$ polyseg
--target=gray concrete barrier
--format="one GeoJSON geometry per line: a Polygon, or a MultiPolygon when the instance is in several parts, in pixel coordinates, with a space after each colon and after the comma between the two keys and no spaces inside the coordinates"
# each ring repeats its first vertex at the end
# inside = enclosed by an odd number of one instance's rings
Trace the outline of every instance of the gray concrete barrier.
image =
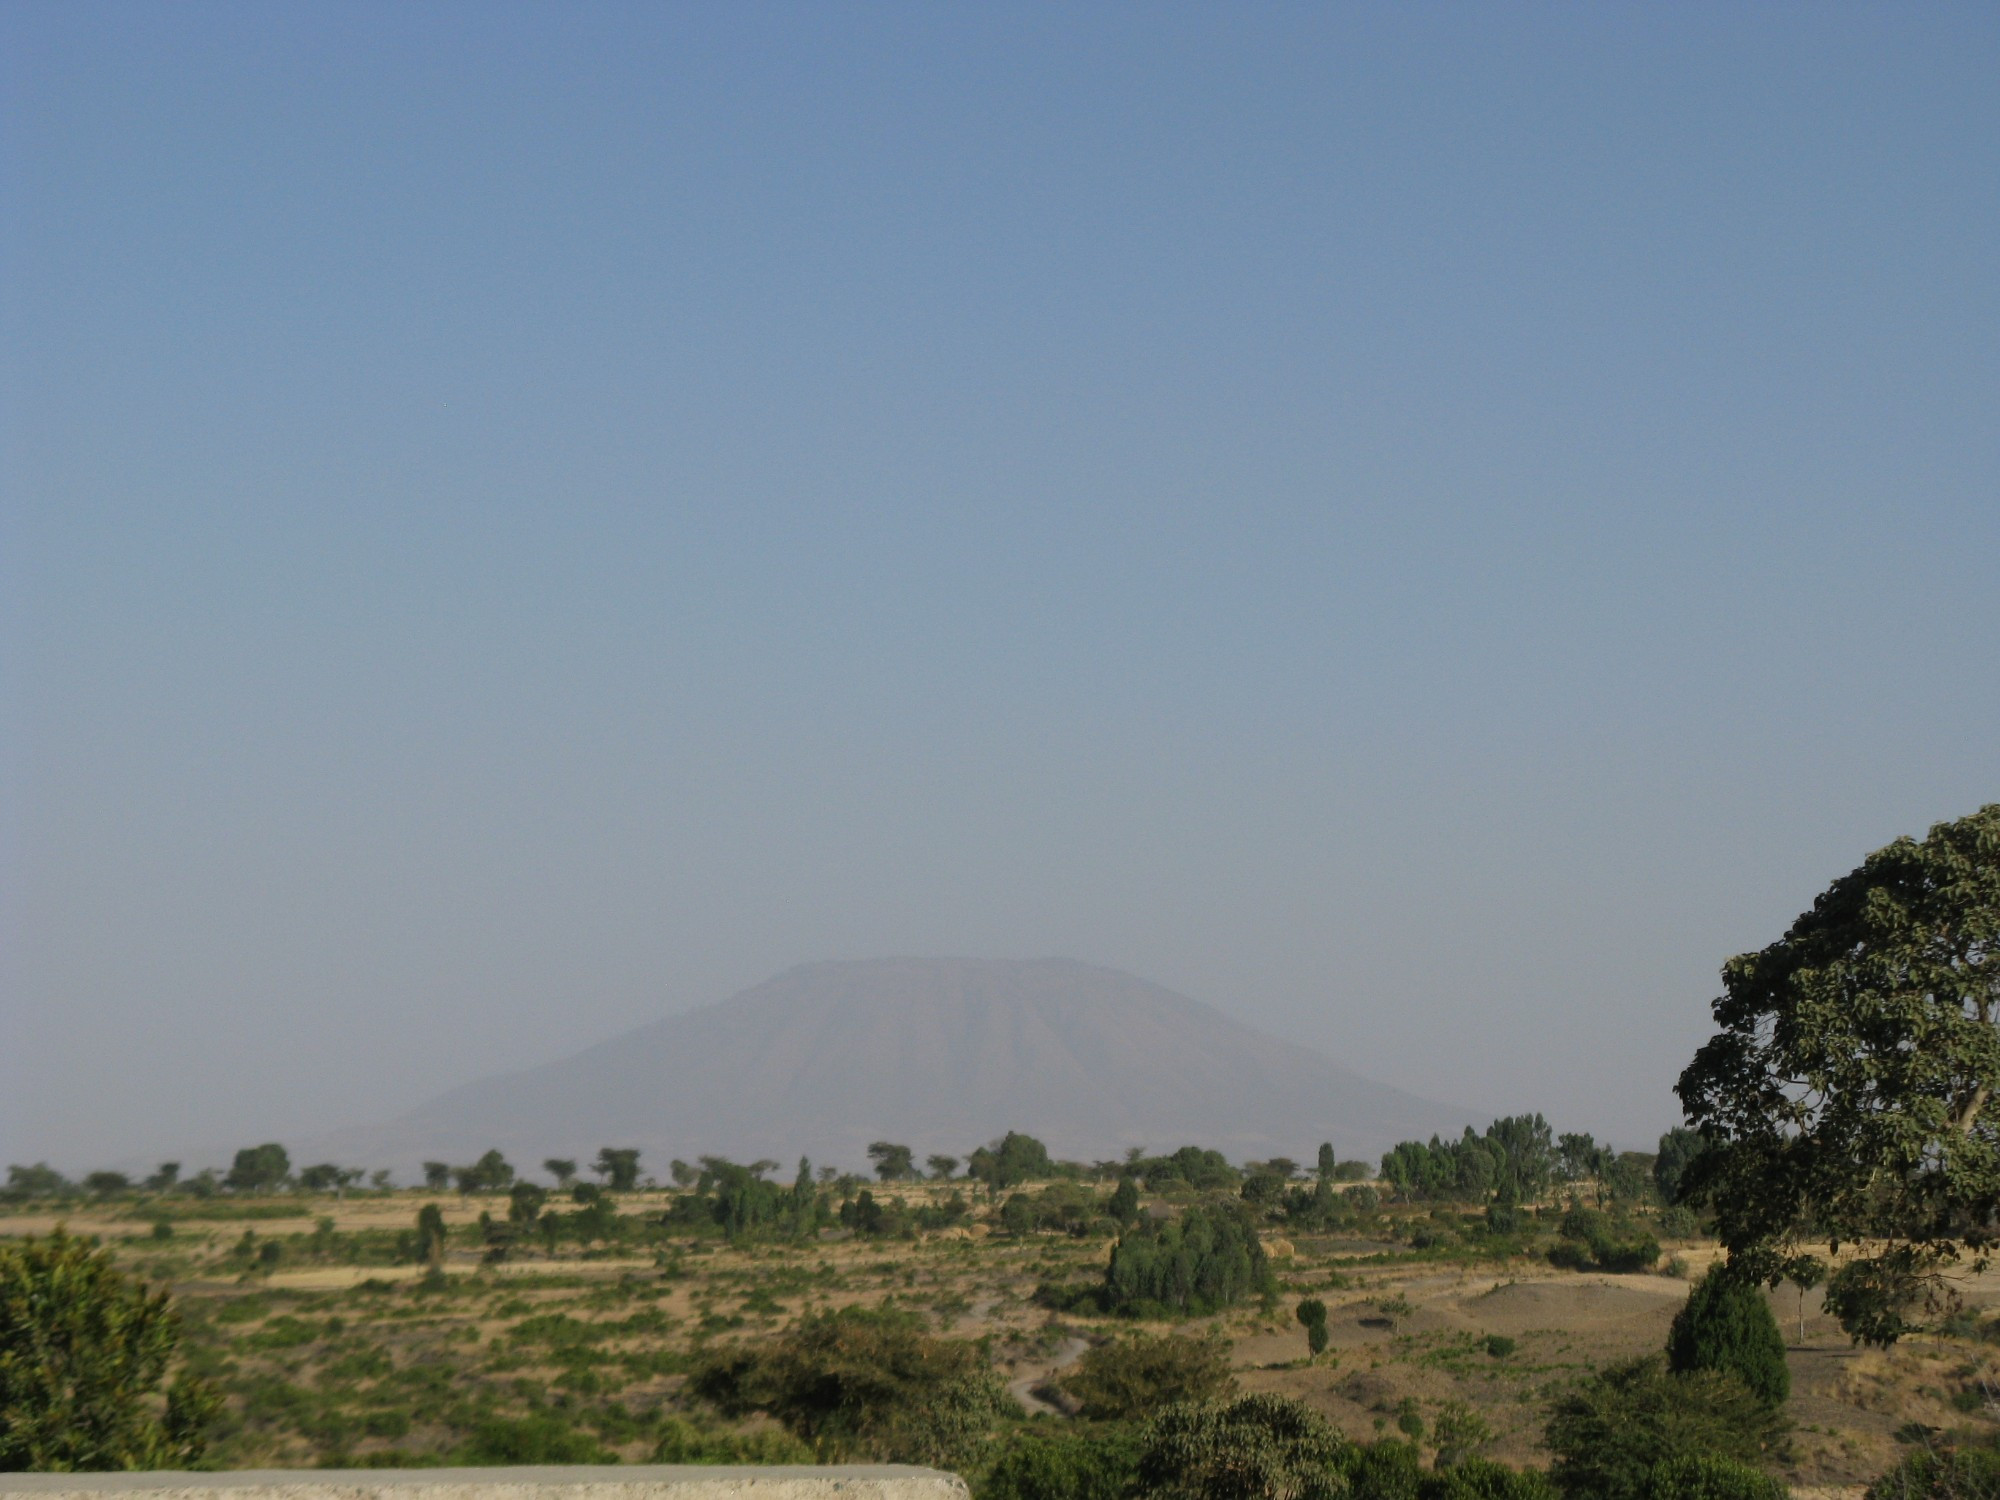
{"type": "Polygon", "coordinates": [[[285,1470],[202,1472],[0,1474],[0,1500],[106,1500],[126,1496],[136,1500],[970,1500],[966,1484],[957,1476],[931,1469],[900,1466],[610,1466],[372,1470],[285,1470]]]}

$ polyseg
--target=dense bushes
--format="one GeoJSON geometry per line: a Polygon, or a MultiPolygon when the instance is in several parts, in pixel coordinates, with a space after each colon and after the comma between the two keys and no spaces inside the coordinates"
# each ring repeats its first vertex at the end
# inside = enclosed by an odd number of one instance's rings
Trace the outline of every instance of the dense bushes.
{"type": "Polygon", "coordinates": [[[1768,1406],[1781,1406],[1791,1389],[1783,1339],[1761,1288],[1730,1277],[1718,1264],[1695,1286],[1673,1323],[1667,1345],[1668,1364],[1677,1374],[1706,1369],[1734,1373],[1768,1406]]]}
{"type": "Polygon", "coordinates": [[[1984,1447],[1949,1447],[1941,1449],[1920,1448],[1878,1479],[1867,1491],[1866,1500],[2000,1500],[2000,1452],[1984,1447]]]}
{"type": "Polygon", "coordinates": [[[1166,1408],[1146,1428],[1136,1474],[1138,1491],[1153,1500],[1340,1500],[1347,1490],[1346,1476],[1355,1446],[1318,1415],[1291,1398],[1259,1393],[1222,1405],[1185,1404],[1166,1408]]]}
{"type": "Polygon", "coordinates": [[[1575,1500],[1657,1500],[1650,1486],[1657,1465],[1693,1458],[1718,1458],[1749,1464],[1775,1447],[1785,1432],[1782,1419],[1736,1375],[1710,1370],[1672,1374],[1663,1356],[1654,1355],[1612,1367],[1556,1399],[1544,1437],[1554,1459],[1550,1475],[1560,1490],[1575,1500]]]}
{"type": "Polygon", "coordinates": [[[1106,1310],[1144,1316],[1171,1313],[1186,1316],[1203,1316],[1234,1304],[1247,1294],[1263,1291],[1270,1279],[1265,1255],[1247,1213],[1235,1205],[1196,1205],[1172,1222],[1141,1221],[1123,1233],[1106,1271],[1101,1300],[1106,1310]]]}
{"type": "Polygon", "coordinates": [[[167,1389],[163,1411],[155,1402],[180,1342],[180,1323],[165,1292],[152,1293],[114,1268],[109,1252],[57,1229],[49,1238],[0,1246],[0,1471],[67,1471],[187,1468],[200,1458],[205,1448],[205,1430],[215,1417],[219,1399],[199,1381],[183,1378],[167,1389]]]}
{"type": "Polygon", "coordinates": [[[807,1315],[773,1342],[755,1351],[733,1350],[709,1360],[690,1377],[688,1391],[733,1417],[759,1411],[770,1414],[826,1461],[851,1458],[957,1466],[971,1455],[1009,1403],[976,1344],[927,1335],[920,1317],[882,1309],[851,1307],[828,1313],[807,1315]]]}
{"type": "Polygon", "coordinates": [[[1661,1252],[1657,1240],[1644,1230],[1617,1223],[1602,1211],[1584,1207],[1572,1207],[1561,1221],[1561,1237],[1547,1254],[1553,1265],[1570,1269],[1628,1273],[1648,1270],[1657,1262],[1661,1252]]]}
{"type": "Polygon", "coordinates": [[[1139,1428],[1126,1424],[1066,1430],[1056,1434],[1030,1434],[1019,1437],[1004,1450],[979,1487],[980,1500],[1126,1500],[1136,1476],[1141,1447],[1139,1428]]]}
{"type": "Polygon", "coordinates": [[[1060,1384],[1063,1391],[1079,1402],[1079,1414],[1086,1419],[1113,1421],[1144,1419],[1169,1404],[1207,1401],[1235,1392],[1227,1341],[1219,1337],[1199,1338],[1181,1334],[1158,1336],[1140,1334],[1092,1347],[1060,1384]]]}

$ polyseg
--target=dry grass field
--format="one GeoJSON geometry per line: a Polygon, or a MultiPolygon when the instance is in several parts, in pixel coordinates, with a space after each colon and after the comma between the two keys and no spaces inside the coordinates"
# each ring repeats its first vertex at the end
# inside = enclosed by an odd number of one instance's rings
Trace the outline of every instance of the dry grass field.
{"type": "MultiPolygon", "coordinates": [[[[710,1350],[769,1337],[805,1312],[857,1304],[917,1311],[939,1332],[978,1341],[1032,1423],[1067,1422],[1049,1381],[1093,1343],[1130,1330],[1129,1320],[1053,1312],[1036,1300],[1037,1287],[1098,1276],[1111,1243],[1103,1237],[1000,1233],[983,1199],[968,1226],[907,1238],[859,1238],[842,1229],[805,1243],[742,1243],[655,1228],[642,1247],[513,1251],[495,1263],[480,1248],[478,1215],[505,1212],[505,1199],[399,1192],[348,1197],[146,1202],[0,1212],[0,1238],[67,1229],[100,1237],[131,1272],[172,1290],[184,1312],[188,1358],[228,1394],[228,1413],[211,1459],[225,1468],[433,1460],[493,1424],[540,1416],[576,1438],[563,1455],[646,1460],[671,1417],[713,1433],[725,1426],[681,1395],[690,1365],[710,1350]],[[412,1261],[407,1240],[420,1205],[436,1201],[454,1233],[441,1276],[412,1261]]],[[[1544,1462],[1539,1433],[1550,1395],[1597,1366],[1662,1347],[1671,1320],[1713,1249],[1700,1241],[1667,1246],[1672,1274],[1557,1271],[1540,1255],[1409,1248],[1389,1211],[1372,1239],[1291,1233],[1271,1244],[1280,1298],[1179,1326],[1225,1336],[1241,1388],[1297,1396],[1361,1440],[1393,1432],[1409,1412],[1429,1421],[1449,1402],[1469,1403],[1494,1430],[1489,1456],[1517,1465],[1544,1462]],[[1290,1309],[1305,1295],[1328,1304],[1330,1347],[1314,1361],[1290,1309]]],[[[1919,1335],[1886,1352],[1854,1349],[1809,1296],[1782,1289],[1773,1300],[1790,1349],[1795,1435],[1786,1477],[1800,1488],[1843,1490],[1883,1472],[1917,1430],[1991,1424],[2000,1383],[2000,1346],[1980,1338],[1981,1311],[2000,1300],[2000,1280],[1968,1279],[1963,1336],[1919,1335]]],[[[639,1192],[618,1199],[619,1215],[657,1226],[673,1195],[639,1192]]],[[[913,1202],[942,1190],[915,1186],[892,1190],[913,1202]]]]}

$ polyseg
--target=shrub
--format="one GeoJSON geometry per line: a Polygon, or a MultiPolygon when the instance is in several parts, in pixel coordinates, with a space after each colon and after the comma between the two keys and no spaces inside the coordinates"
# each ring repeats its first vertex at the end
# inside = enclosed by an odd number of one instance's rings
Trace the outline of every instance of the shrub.
{"type": "Polygon", "coordinates": [[[1686,1303],[1674,1319],[1667,1343],[1668,1366],[1677,1374],[1706,1369],[1735,1373],[1767,1406],[1778,1407],[1789,1397],[1790,1385],[1782,1336],[1761,1288],[1729,1276],[1723,1266],[1717,1265],[1691,1290],[1686,1303]]]}
{"type": "Polygon", "coordinates": [[[1485,1352],[1491,1357],[1498,1359],[1507,1358],[1517,1351],[1517,1341],[1509,1336],[1497,1334],[1488,1334],[1484,1340],[1485,1352]]]}
{"type": "Polygon", "coordinates": [[[1691,1456],[1714,1456],[1750,1463],[1777,1444],[1786,1429],[1778,1415],[1734,1374],[1709,1369],[1675,1375],[1657,1354],[1611,1367],[1568,1391],[1553,1403],[1544,1439],[1555,1459],[1550,1476],[1562,1493],[1583,1500],[1646,1500],[1650,1473],[1659,1463],[1691,1456]]]}
{"type": "Polygon", "coordinates": [[[733,1417],[760,1410],[773,1416],[825,1460],[859,1457],[957,1467],[968,1457],[1007,1405],[1004,1391],[976,1347],[970,1342],[929,1336],[915,1314],[851,1307],[824,1314],[808,1314],[771,1344],[756,1351],[732,1350],[707,1362],[691,1375],[688,1390],[733,1417]]]}
{"type": "Polygon", "coordinates": [[[1912,1453],[1869,1486],[1865,1500],[2000,1500],[2000,1452],[1985,1447],[1936,1449],[1926,1446],[1912,1453]]]}
{"type": "Polygon", "coordinates": [[[1316,1357],[1324,1351],[1328,1343],[1327,1320],[1327,1310],[1322,1299],[1308,1297],[1299,1303],[1296,1310],[1297,1319],[1306,1331],[1310,1355],[1316,1357]]]}
{"type": "Polygon", "coordinates": [[[1545,1475],[1533,1469],[1515,1470],[1487,1459],[1471,1458],[1422,1477],[1418,1487],[1419,1500],[1557,1500],[1556,1491],[1545,1475]]]}
{"type": "Polygon", "coordinates": [[[183,1377],[167,1389],[163,1412],[153,1403],[177,1350],[181,1324],[165,1292],[152,1293],[114,1268],[108,1252],[58,1229],[44,1241],[33,1238],[0,1249],[0,1472],[190,1468],[205,1450],[205,1432],[219,1411],[220,1400],[205,1384],[183,1377]]]}
{"type": "Polygon", "coordinates": [[[1146,1419],[1165,1406],[1183,1402],[1209,1402],[1235,1392],[1227,1342],[1217,1338],[1200,1338],[1184,1334],[1140,1335],[1100,1344],[1086,1351],[1075,1370],[1061,1379],[1061,1388],[1080,1403],[1079,1415],[1088,1420],[1121,1421],[1146,1419]]]}
{"type": "Polygon", "coordinates": [[[469,1465],[605,1464],[619,1462],[618,1454],[603,1447],[589,1434],[576,1430],[560,1417],[550,1413],[538,1413],[517,1419],[491,1416],[476,1423],[470,1438],[453,1453],[454,1461],[469,1465]]]}
{"type": "Polygon", "coordinates": [[[1391,1439],[1374,1443],[1351,1454],[1346,1465],[1351,1500],[1419,1500],[1423,1477],[1420,1468],[1418,1451],[1414,1444],[1391,1439]]]}
{"type": "Polygon", "coordinates": [[[1137,1491],[1153,1500],[1340,1500],[1347,1487],[1342,1471],[1351,1465],[1353,1446],[1324,1419],[1293,1398],[1259,1393],[1219,1405],[1181,1404],[1164,1409],[1145,1429],[1137,1469],[1137,1491]]]}
{"type": "Polygon", "coordinates": [[[1168,1222],[1142,1221],[1122,1234],[1105,1274],[1103,1301],[1107,1311],[1146,1314],[1204,1315],[1234,1304],[1246,1294],[1263,1288],[1270,1277],[1265,1256],[1249,1217],[1239,1206],[1192,1205],[1180,1219],[1168,1222]]]}
{"type": "Polygon", "coordinates": [[[1689,1208],[1679,1205],[1674,1205],[1665,1209],[1659,1216],[1660,1232],[1669,1239],[1691,1239],[1698,1235],[1700,1227],[1698,1218],[1689,1208]]]}
{"type": "Polygon", "coordinates": [[[1481,1451],[1492,1442],[1494,1434],[1490,1425],[1464,1401],[1454,1400],[1444,1403],[1433,1422],[1434,1464],[1438,1469],[1447,1469],[1477,1458],[1481,1451]]]}
{"type": "Polygon", "coordinates": [[[1644,1500],[1788,1500],[1790,1490],[1778,1480],[1745,1463],[1713,1455],[1685,1455],[1656,1464],[1648,1476],[1644,1500]]]}
{"type": "Polygon", "coordinates": [[[813,1462],[813,1451],[788,1432],[766,1430],[753,1432],[716,1431],[679,1418],[667,1418],[650,1460],[656,1464],[737,1465],[807,1464],[813,1462]]]}
{"type": "Polygon", "coordinates": [[[1065,1431],[1059,1435],[1026,1435],[1014,1441],[993,1465],[979,1491],[982,1500],[1121,1500],[1130,1493],[1136,1476],[1141,1448],[1137,1429],[1121,1425],[1088,1432],[1065,1431]]]}

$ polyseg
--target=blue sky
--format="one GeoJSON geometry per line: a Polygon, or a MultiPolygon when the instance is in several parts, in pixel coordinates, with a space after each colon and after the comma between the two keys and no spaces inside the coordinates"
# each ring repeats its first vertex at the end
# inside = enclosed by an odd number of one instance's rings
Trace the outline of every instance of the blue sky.
{"type": "Polygon", "coordinates": [[[1869,848],[2000,798],[2000,15],[1991,6],[1087,6],[15,5],[0,13],[0,588],[4,588],[0,1156],[68,1164],[330,1128],[722,996],[797,961],[903,952],[1073,956],[1135,970],[1428,1095],[1643,1141],[1676,1116],[1668,1085],[1701,1037],[1721,960],[1767,941],[1869,848]]]}

